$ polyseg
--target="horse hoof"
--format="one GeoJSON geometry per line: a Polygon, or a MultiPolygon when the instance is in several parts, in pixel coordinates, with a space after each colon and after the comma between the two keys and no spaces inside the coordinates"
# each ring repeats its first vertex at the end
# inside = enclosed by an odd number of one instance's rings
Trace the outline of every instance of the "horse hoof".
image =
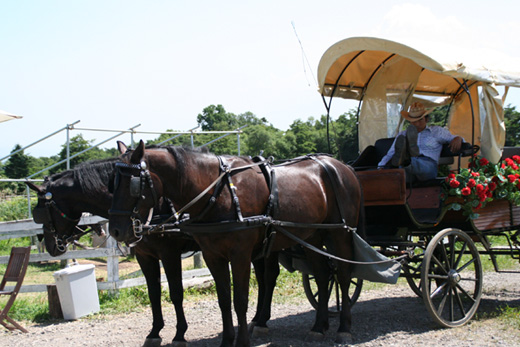
{"type": "Polygon", "coordinates": [[[309,342],[319,342],[323,340],[324,340],[325,335],[322,333],[317,332],[313,331],[311,331],[307,334],[306,341],[309,342]]]}
{"type": "Polygon", "coordinates": [[[347,332],[338,332],[336,336],[336,337],[335,343],[346,345],[352,344],[353,342],[352,334],[347,332]]]}
{"type": "Polygon", "coordinates": [[[188,342],[186,341],[177,341],[173,340],[172,342],[172,346],[175,347],[188,347],[188,342]]]}
{"type": "Polygon", "coordinates": [[[162,338],[146,338],[145,343],[144,341],[143,347],[160,347],[160,346],[162,342],[162,338]]]}
{"type": "Polygon", "coordinates": [[[268,327],[254,326],[253,329],[252,336],[255,337],[262,337],[267,336],[269,332],[269,328],[268,327]]]}

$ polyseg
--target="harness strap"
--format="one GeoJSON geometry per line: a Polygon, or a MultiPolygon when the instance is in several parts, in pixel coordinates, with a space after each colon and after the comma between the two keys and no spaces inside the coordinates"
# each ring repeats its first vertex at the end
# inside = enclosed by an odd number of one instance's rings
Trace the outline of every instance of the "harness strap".
{"type": "Polygon", "coordinates": [[[338,192],[340,191],[339,186],[338,179],[337,175],[332,173],[330,166],[315,156],[313,155],[309,155],[309,158],[320,164],[327,174],[331,183],[333,188],[334,194],[340,214],[342,220],[346,225],[346,220],[344,212],[345,211],[343,201],[340,200],[337,193],[338,192]]]}
{"type": "Polygon", "coordinates": [[[228,186],[231,194],[233,203],[234,203],[237,215],[237,219],[240,221],[243,221],[243,217],[241,211],[239,200],[236,192],[237,188],[233,183],[231,177],[231,173],[224,157],[218,156],[217,157],[219,160],[221,168],[222,171],[226,173],[226,178],[228,182],[228,186]]]}

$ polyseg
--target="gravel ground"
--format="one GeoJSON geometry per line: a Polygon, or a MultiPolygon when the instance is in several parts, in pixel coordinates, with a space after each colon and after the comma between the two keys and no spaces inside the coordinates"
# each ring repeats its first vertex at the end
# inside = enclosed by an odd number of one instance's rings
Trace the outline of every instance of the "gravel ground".
{"type": "MultiPolygon", "coordinates": [[[[366,347],[383,346],[520,346],[520,332],[517,327],[508,326],[503,320],[492,318],[498,307],[506,305],[513,307],[520,307],[520,273],[486,273],[484,279],[484,294],[477,315],[482,318],[473,320],[463,327],[451,329],[440,329],[431,320],[422,301],[406,286],[388,286],[383,290],[363,291],[353,310],[353,328],[354,346],[366,347]]],[[[137,313],[90,318],[84,318],[70,322],[61,321],[55,324],[25,324],[30,333],[25,334],[0,330],[0,346],[141,346],[151,326],[151,312],[146,311],[137,313]]],[[[337,320],[331,317],[331,328],[322,342],[305,342],[306,335],[313,323],[314,312],[309,303],[305,302],[300,305],[273,305],[273,314],[268,335],[260,337],[253,337],[252,346],[278,347],[287,346],[334,346],[334,333],[337,328],[337,320]]],[[[185,306],[189,328],[186,337],[191,347],[216,346],[220,345],[221,320],[217,301],[190,302],[186,299],[185,306]]],[[[172,306],[164,307],[166,321],[166,325],[161,334],[163,339],[162,346],[169,346],[174,335],[175,315],[172,306]]],[[[253,307],[248,314],[252,317],[253,307]]]]}

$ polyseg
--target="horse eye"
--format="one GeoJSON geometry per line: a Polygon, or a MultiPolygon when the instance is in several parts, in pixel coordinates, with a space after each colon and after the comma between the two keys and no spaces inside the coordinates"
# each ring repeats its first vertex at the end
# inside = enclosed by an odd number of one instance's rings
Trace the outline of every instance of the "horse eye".
{"type": "Polygon", "coordinates": [[[51,200],[52,198],[52,193],[50,192],[46,192],[44,196],[46,200],[51,200]]]}

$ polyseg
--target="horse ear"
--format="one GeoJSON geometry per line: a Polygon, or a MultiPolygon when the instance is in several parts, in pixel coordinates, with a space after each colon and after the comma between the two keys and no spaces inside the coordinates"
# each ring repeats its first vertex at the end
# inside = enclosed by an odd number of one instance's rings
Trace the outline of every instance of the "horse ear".
{"type": "Polygon", "coordinates": [[[121,154],[125,154],[127,152],[128,148],[122,141],[117,141],[117,147],[120,153],[121,154]]]}
{"type": "Polygon", "coordinates": [[[134,163],[140,163],[141,161],[144,156],[144,152],[145,146],[143,140],[140,140],[139,144],[132,154],[131,157],[131,162],[134,163]]]}
{"type": "Polygon", "coordinates": [[[31,182],[29,181],[25,181],[26,185],[31,189],[35,191],[40,194],[44,194],[43,193],[42,189],[31,182]]]}

